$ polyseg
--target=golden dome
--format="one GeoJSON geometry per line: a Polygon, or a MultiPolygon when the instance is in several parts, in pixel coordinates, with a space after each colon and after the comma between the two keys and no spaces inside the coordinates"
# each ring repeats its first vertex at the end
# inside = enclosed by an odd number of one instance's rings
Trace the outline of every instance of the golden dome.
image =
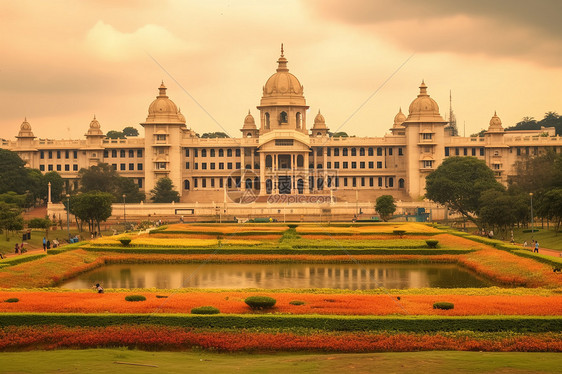
{"type": "Polygon", "coordinates": [[[100,124],[97,120],[95,115],[90,123],[89,128],[86,134],[86,136],[105,136],[103,132],[102,132],[100,128],[101,128],[100,124]]]}
{"type": "Polygon", "coordinates": [[[36,138],[31,130],[31,126],[25,117],[24,120],[20,126],[20,130],[16,138],[36,138]]]}
{"type": "Polygon", "coordinates": [[[289,72],[287,65],[288,61],[284,56],[282,46],[281,55],[277,62],[278,62],[278,67],[275,74],[272,75],[267,81],[263,88],[263,95],[261,101],[261,105],[307,105],[303,93],[303,87],[295,76],[289,72]]]}
{"type": "Polygon", "coordinates": [[[445,123],[439,112],[439,107],[435,100],[432,99],[427,93],[427,87],[423,80],[419,88],[420,88],[420,92],[416,99],[413,100],[409,107],[409,114],[406,121],[411,122],[441,122],[445,123]]]}
{"type": "Polygon", "coordinates": [[[185,117],[179,113],[176,104],[171,100],[170,100],[166,94],[166,87],[162,81],[162,83],[159,88],[159,94],[154,101],[150,104],[148,112],[149,112],[146,123],[185,123],[185,117]]]}
{"type": "Polygon", "coordinates": [[[489,125],[488,132],[503,132],[504,130],[502,126],[502,122],[500,118],[498,117],[496,111],[490,121],[489,125]]]}
{"type": "Polygon", "coordinates": [[[326,127],[325,119],[324,117],[319,110],[314,120],[313,130],[318,129],[325,129],[326,127]]]}
{"type": "Polygon", "coordinates": [[[256,126],[254,118],[251,114],[249,110],[247,115],[244,120],[243,130],[254,129],[256,129],[256,126]]]}
{"type": "Polygon", "coordinates": [[[400,107],[399,111],[394,118],[394,122],[393,127],[403,127],[402,125],[403,123],[406,119],[406,117],[401,110],[401,108],[400,107]]]}

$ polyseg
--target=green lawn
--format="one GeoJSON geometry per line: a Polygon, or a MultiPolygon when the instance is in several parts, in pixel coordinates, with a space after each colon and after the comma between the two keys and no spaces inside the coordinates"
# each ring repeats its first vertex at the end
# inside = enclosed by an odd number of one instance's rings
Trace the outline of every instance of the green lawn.
{"type": "MultiPolygon", "coordinates": [[[[538,240],[540,247],[552,249],[562,250],[562,232],[556,233],[553,229],[547,230],[546,227],[542,230],[539,225],[538,232],[530,233],[532,232],[522,233],[523,229],[514,229],[514,238],[517,243],[522,243],[526,240],[530,246],[532,238],[538,240]]],[[[537,224],[534,228],[537,229],[537,224]]]]}
{"type": "Polygon", "coordinates": [[[315,373],[348,372],[371,373],[396,373],[421,372],[446,373],[551,373],[560,372],[561,353],[514,353],[448,352],[443,351],[391,353],[343,354],[309,354],[293,353],[267,354],[244,354],[197,352],[149,352],[121,349],[90,349],[86,350],[32,351],[28,352],[3,352],[0,368],[0,373],[106,373],[110,372],[131,373],[280,373],[288,372],[315,373]]]}

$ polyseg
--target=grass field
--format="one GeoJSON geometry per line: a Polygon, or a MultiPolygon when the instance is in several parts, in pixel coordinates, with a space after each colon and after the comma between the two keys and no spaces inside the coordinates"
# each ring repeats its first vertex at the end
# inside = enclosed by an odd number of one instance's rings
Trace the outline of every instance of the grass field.
{"type": "Polygon", "coordinates": [[[513,230],[516,243],[523,243],[527,241],[530,248],[532,237],[539,242],[540,247],[545,248],[560,250],[562,250],[562,232],[556,233],[551,227],[549,230],[538,227],[538,232],[534,232],[532,235],[530,232],[523,233],[523,229],[517,229],[513,230]]]}
{"type": "Polygon", "coordinates": [[[122,349],[89,349],[84,350],[35,351],[31,352],[3,352],[0,373],[104,373],[113,372],[138,374],[143,373],[275,373],[284,372],[307,373],[354,372],[363,373],[403,373],[424,371],[438,373],[552,373],[560,372],[560,353],[496,353],[435,351],[431,352],[345,354],[300,354],[296,353],[262,354],[223,354],[204,352],[150,352],[122,349]]]}

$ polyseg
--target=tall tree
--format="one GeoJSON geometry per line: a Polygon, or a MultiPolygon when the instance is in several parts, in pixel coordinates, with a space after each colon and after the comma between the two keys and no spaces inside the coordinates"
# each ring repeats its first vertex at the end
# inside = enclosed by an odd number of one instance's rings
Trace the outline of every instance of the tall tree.
{"type": "Polygon", "coordinates": [[[555,222],[556,224],[556,231],[559,231],[562,218],[562,188],[554,188],[547,191],[539,197],[537,207],[537,214],[542,217],[546,218],[555,222]]]}
{"type": "Polygon", "coordinates": [[[126,195],[126,203],[139,203],[146,199],[145,193],[140,191],[138,185],[130,178],[120,177],[117,182],[118,186],[118,196],[126,195]]]}
{"type": "Polygon", "coordinates": [[[179,202],[179,193],[174,190],[173,182],[168,178],[162,178],[157,181],[155,188],[151,192],[152,195],[151,200],[155,203],[164,203],[179,202]]]}
{"type": "Polygon", "coordinates": [[[7,240],[8,238],[8,234],[10,231],[23,230],[23,218],[21,215],[22,210],[14,204],[9,204],[4,202],[0,202],[0,230],[4,232],[7,240]]]}
{"type": "Polygon", "coordinates": [[[28,171],[25,167],[25,162],[19,157],[17,153],[4,149],[0,149],[0,193],[4,193],[10,191],[16,192],[18,194],[24,194],[29,188],[29,184],[28,171]]]}
{"type": "Polygon", "coordinates": [[[484,191],[492,189],[503,190],[503,186],[495,179],[493,171],[487,166],[485,162],[474,157],[451,157],[446,159],[436,170],[427,176],[426,181],[426,197],[431,200],[446,206],[451,209],[459,213],[464,217],[478,225],[475,216],[478,211],[480,206],[479,202],[480,196],[484,191]]]}
{"type": "Polygon", "coordinates": [[[127,137],[137,137],[139,134],[138,130],[135,128],[130,126],[123,128],[122,134],[127,137]]]}
{"type": "Polygon", "coordinates": [[[396,210],[396,207],[393,196],[389,195],[382,195],[376,199],[376,204],[375,209],[380,215],[382,219],[386,222],[396,210]]]}
{"type": "Polygon", "coordinates": [[[483,227],[493,228],[498,233],[503,232],[505,238],[509,228],[513,227],[516,223],[526,219],[529,206],[522,195],[512,195],[499,189],[493,189],[482,192],[479,201],[480,207],[478,213],[478,217],[483,227]]]}
{"type": "Polygon", "coordinates": [[[118,187],[119,176],[117,172],[111,165],[105,163],[101,163],[96,166],[92,166],[87,169],[81,169],[78,174],[80,180],[81,190],[83,192],[98,191],[111,193],[111,194],[115,195],[118,187]]]}
{"type": "Polygon", "coordinates": [[[84,193],[74,196],[70,203],[70,212],[84,222],[88,223],[90,231],[97,230],[99,233],[101,230],[100,223],[105,221],[112,215],[112,203],[114,198],[112,194],[106,192],[94,191],[84,193]]]}

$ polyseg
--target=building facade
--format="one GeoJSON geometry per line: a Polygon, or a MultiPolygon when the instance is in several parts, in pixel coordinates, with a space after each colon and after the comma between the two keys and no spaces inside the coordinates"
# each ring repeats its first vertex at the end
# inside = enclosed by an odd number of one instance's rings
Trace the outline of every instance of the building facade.
{"type": "Polygon", "coordinates": [[[290,196],[301,202],[315,202],[328,196],[331,202],[374,202],[379,195],[389,194],[403,201],[419,199],[425,194],[425,177],[438,167],[445,158],[453,156],[471,156],[484,160],[494,172],[498,181],[506,184],[509,177],[515,174],[515,161],[552,150],[558,153],[562,152],[562,138],[555,135],[553,127],[536,131],[504,131],[500,118],[494,113],[484,137],[455,137],[453,127],[440,115],[439,106],[429,95],[425,83],[421,83],[418,96],[411,102],[407,116],[400,108],[388,133],[382,137],[331,137],[325,117],[319,111],[311,122],[307,117],[308,108],[301,83],[288,69],[288,61],[281,52],[276,71],[265,83],[261,100],[257,108],[257,119],[249,112],[244,119],[239,138],[201,138],[187,126],[185,118],[167,94],[167,89],[162,82],[155,100],[149,105],[147,119],[141,124],[145,131],[145,138],[107,139],[94,116],[83,140],[36,139],[30,125],[25,119],[15,140],[2,140],[1,147],[17,152],[28,166],[45,172],[56,171],[67,181],[68,189],[77,188],[77,174],[80,169],[103,163],[111,164],[123,177],[132,178],[143,191],[151,191],[159,178],[170,177],[185,203],[232,202],[263,202],[290,196]]]}

